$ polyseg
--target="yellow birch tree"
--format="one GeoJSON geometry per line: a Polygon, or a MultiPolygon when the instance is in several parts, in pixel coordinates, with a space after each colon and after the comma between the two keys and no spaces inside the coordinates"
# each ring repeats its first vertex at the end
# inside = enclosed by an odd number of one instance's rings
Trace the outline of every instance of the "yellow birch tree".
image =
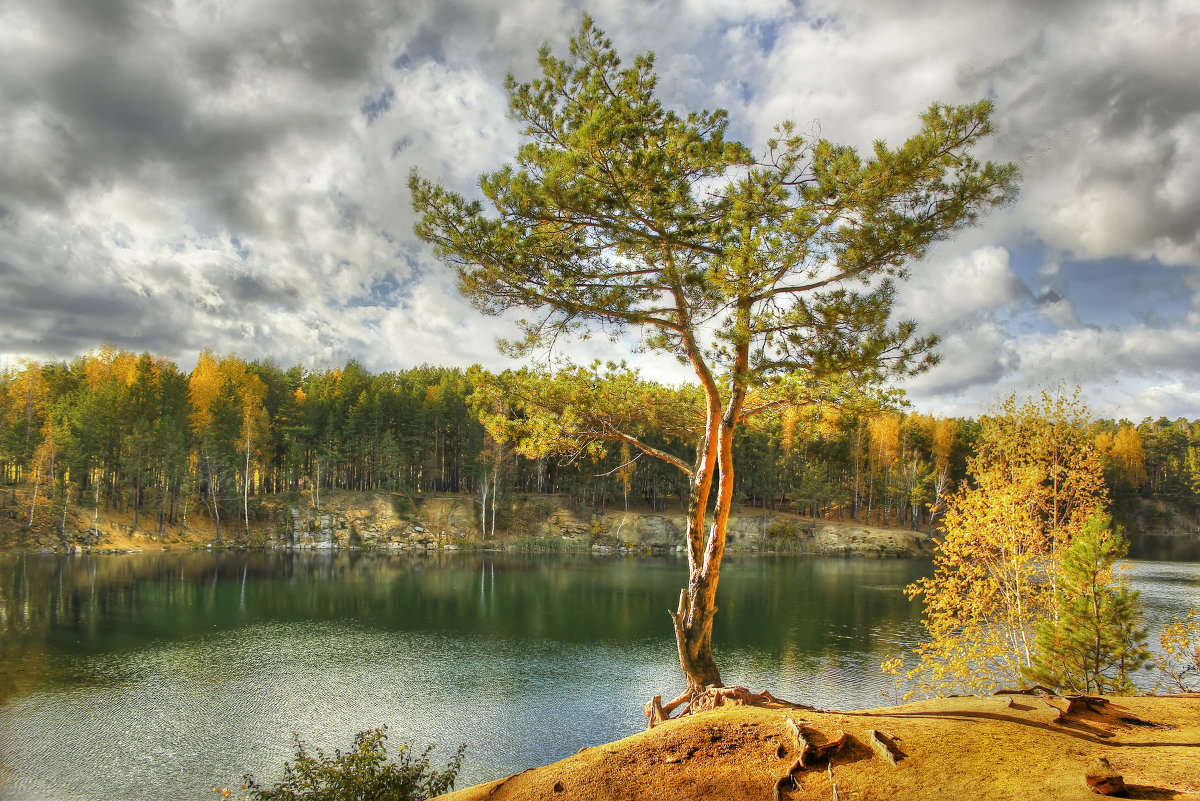
{"type": "Polygon", "coordinates": [[[1103,473],[1087,423],[1087,412],[1077,395],[1042,393],[1041,399],[1018,403],[1013,396],[1004,401],[997,414],[982,418],[982,436],[968,465],[970,481],[952,497],[946,516],[944,540],[936,547],[934,575],[907,587],[908,595],[925,599],[924,621],[931,640],[917,648],[918,665],[906,674],[916,694],[984,693],[1001,683],[1016,682],[1035,663],[1037,623],[1055,613],[1054,595],[1065,547],[1108,502],[1103,473]]]}

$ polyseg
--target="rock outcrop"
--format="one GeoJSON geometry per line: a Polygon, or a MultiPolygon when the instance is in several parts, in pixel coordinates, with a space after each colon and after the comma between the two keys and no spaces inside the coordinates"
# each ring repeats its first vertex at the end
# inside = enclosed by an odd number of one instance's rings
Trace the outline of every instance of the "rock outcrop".
{"type": "MultiPolygon", "coordinates": [[[[681,550],[687,524],[683,513],[611,510],[587,513],[571,508],[563,497],[535,495],[518,497],[509,529],[493,533],[483,527],[478,503],[472,497],[459,495],[401,498],[381,493],[339,493],[325,499],[320,508],[293,506],[280,510],[282,521],[270,543],[277,547],[303,549],[335,549],[342,548],[448,550],[464,547],[524,547],[542,545],[573,550],[657,552],[681,550]]],[[[778,551],[854,556],[909,556],[927,554],[931,549],[931,539],[924,533],[829,522],[755,510],[730,517],[727,542],[731,549],[749,552],[778,551]]]]}

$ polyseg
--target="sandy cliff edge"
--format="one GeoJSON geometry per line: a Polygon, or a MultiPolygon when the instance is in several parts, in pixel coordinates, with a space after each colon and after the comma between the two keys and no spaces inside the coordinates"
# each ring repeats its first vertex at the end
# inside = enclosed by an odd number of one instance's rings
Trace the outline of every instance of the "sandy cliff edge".
{"type": "MultiPolygon", "coordinates": [[[[771,801],[779,778],[794,764],[797,748],[786,723],[791,718],[816,744],[848,735],[840,752],[796,772],[797,787],[785,782],[778,796],[783,799],[892,799],[914,801],[929,799],[1097,799],[1083,778],[1098,757],[1105,757],[1127,785],[1127,798],[1200,800],[1200,694],[1157,697],[1114,697],[1065,715],[1067,700],[1024,695],[938,699],[859,713],[731,706],[670,722],[622,740],[585,749],[561,761],[442,796],[443,801],[511,801],[517,799],[719,799],[771,801]],[[880,732],[893,749],[894,766],[872,740],[871,730],[880,732]]],[[[586,725],[586,721],[567,721],[563,725],[586,725]]]]}

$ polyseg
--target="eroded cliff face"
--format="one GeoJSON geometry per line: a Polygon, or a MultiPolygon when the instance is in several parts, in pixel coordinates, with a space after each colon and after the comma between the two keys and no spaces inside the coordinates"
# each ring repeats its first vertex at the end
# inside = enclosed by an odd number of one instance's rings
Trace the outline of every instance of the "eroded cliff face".
{"type": "MultiPolygon", "coordinates": [[[[478,499],[465,495],[401,497],[389,494],[337,491],[323,495],[318,507],[306,499],[267,498],[265,518],[252,521],[248,531],[239,519],[222,520],[222,545],[323,550],[341,548],[448,550],[466,548],[591,550],[602,553],[682,551],[686,526],[682,511],[623,510],[611,507],[602,512],[574,509],[565,496],[535,495],[518,496],[506,526],[483,526],[478,499]]],[[[21,496],[14,503],[6,494],[0,500],[0,550],[110,550],[135,551],[217,544],[214,522],[194,507],[180,522],[160,529],[148,516],[136,522],[129,514],[72,505],[67,515],[39,513],[34,528],[22,527],[29,501],[21,496]]],[[[840,523],[746,509],[730,517],[727,546],[735,552],[794,552],[833,555],[897,556],[924,555],[932,550],[932,540],[924,533],[840,523]]]]}
{"type": "Polygon", "coordinates": [[[279,511],[284,521],[271,543],[278,546],[315,549],[355,547],[374,548],[401,547],[434,548],[478,537],[477,515],[469,498],[418,499],[415,505],[400,507],[392,495],[371,493],[337,493],[326,499],[320,506],[290,506],[279,511]]]}
{"type": "MultiPolygon", "coordinates": [[[[522,547],[541,543],[549,546],[602,552],[682,550],[686,526],[684,514],[613,510],[589,513],[571,508],[563,497],[538,495],[518,497],[509,528],[494,532],[484,525],[477,500],[468,496],[431,496],[414,498],[411,503],[385,494],[343,493],[327,498],[319,508],[291,506],[279,511],[283,521],[269,543],[277,547],[307,549],[361,548],[447,550],[466,547],[522,547]]],[[[828,522],[756,511],[730,517],[727,544],[734,550],[807,552],[822,554],[880,556],[906,556],[927,554],[931,549],[930,538],[923,533],[828,522]]]]}

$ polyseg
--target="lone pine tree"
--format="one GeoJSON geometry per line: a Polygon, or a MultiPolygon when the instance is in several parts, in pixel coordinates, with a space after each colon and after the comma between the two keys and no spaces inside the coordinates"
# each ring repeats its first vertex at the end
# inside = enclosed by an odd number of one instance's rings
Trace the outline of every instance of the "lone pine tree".
{"type": "MultiPolygon", "coordinates": [[[[913,322],[891,322],[895,280],[935,242],[975,223],[983,211],[1015,196],[1016,167],[976,161],[971,149],[992,130],[990,101],[961,106],[933,105],[921,115],[920,130],[897,149],[877,141],[870,154],[800,133],[786,121],[758,156],[740,142],[726,140],[726,111],[675,112],[657,99],[653,55],[640,55],[626,68],[603,33],[585,16],[564,58],[543,47],[538,56],[542,77],[527,83],[507,78],[510,110],[525,137],[512,163],[480,177],[481,199],[472,199],[414,173],[409,177],[418,233],[458,275],[460,290],[485,314],[524,310],[523,339],[508,346],[515,353],[528,353],[565,335],[637,330],[646,348],[671,354],[693,369],[701,398],[694,408],[695,458],[681,459],[616,428],[614,415],[587,436],[604,436],[671,463],[688,477],[689,495],[686,541],[689,578],[671,618],[689,691],[676,702],[723,683],[712,650],[713,615],[734,485],[732,452],[735,431],[748,417],[786,401],[790,388],[837,378],[865,388],[928,368],[934,339],[916,336],[913,322]]],[[[548,416],[570,426],[597,409],[547,408],[548,416]]],[[[583,391],[580,400],[604,394],[583,391]]]]}

